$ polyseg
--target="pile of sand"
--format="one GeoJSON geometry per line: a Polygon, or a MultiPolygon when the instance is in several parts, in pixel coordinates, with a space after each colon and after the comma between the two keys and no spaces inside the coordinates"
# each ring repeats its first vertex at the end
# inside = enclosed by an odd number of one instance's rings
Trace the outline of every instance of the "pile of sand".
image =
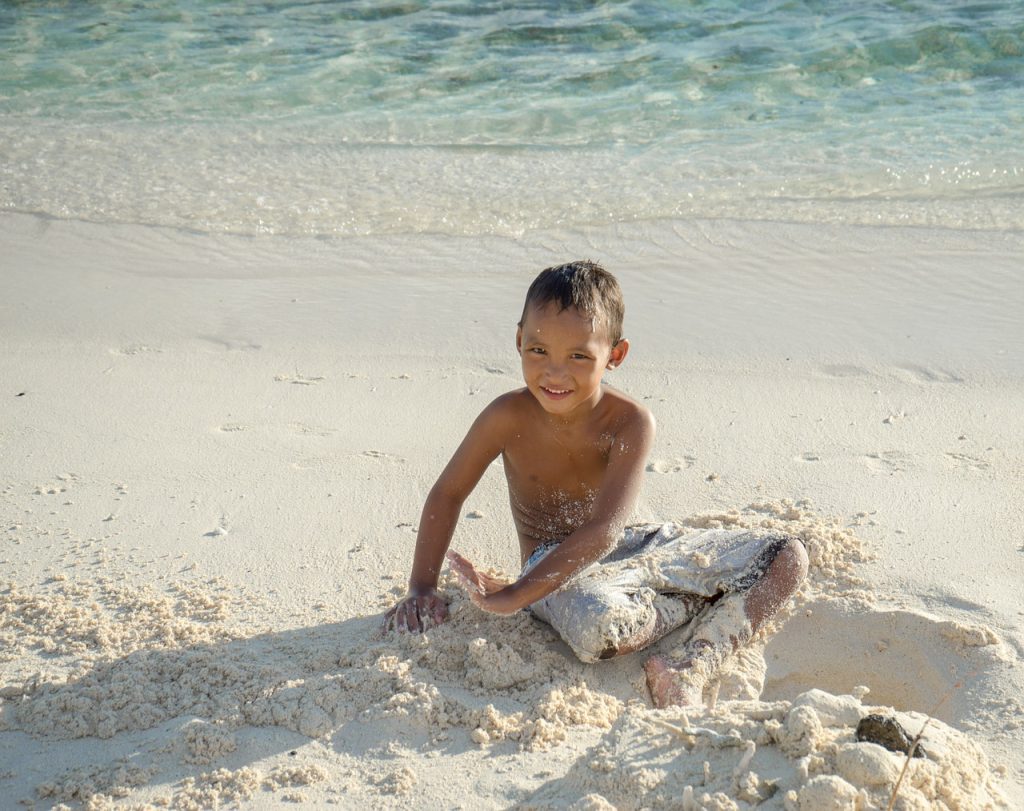
{"type": "MultiPolygon", "coordinates": [[[[535,793],[534,807],[744,808],[754,806],[811,809],[884,806],[904,759],[871,743],[854,743],[853,727],[872,707],[855,697],[810,690],[790,701],[759,702],[765,670],[763,637],[729,664],[714,710],[683,712],[652,710],[639,677],[632,697],[618,697],[589,686],[590,668],[576,661],[550,629],[524,612],[506,618],[483,614],[446,580],[451,621],[421,636],[378,634],[379,617],[358,620],[344,647],[335,624],[255,634],[245,621],[263,610],[224,583],[180,582],[162,593],[107,581],[91,584],[52,581],[32,587],[12,584],[0,593],[0,637],[6,646],[0,727],[47,739],[106,738],[167,724],[176,731],[164,752],[62,772],[37,786],[38,797],[93,806],[129,801],[167,765],[167,760],[213,769],[188,778],[154,798],[160,805],[188,809],[247,799],[259,791],[284,789],[289,799],[305,798],[299,787],[345,782],[328,763],[306,763],[289,773],[215,767],[240,749],[239,731],[253,727],[280,727],[325,741],[352,721],[371,722],[398,741],[414,731],[436,745],[460,733],[482,748],[513,740],[523,751],[557,747],[580,725],[605,731],[588,756],[535,793]]],[[[690,527],[768,527],[799,535],[808,547],[813,570],[792,611],[810,599],[871,607],[871,594],[852,568],[865,552],[853,533],[815,515],[808,504],[758,503],[745,510],[685,519],[690,527]]],[[[924,735],[929,757],[913,761],[901,788],[902,808],[982,808],[998,806],[1001,797],[984,754],[966,736],[934,720],[924,735]]],[[[418,781],[415,767],[405,766],[378,776],[376,790],[381,794],[407,795],[418,781]]],[[[902,715],[906,727],[914,733],[926,720],[921,715],[902,715]]],[[[395,601],[397,588],[381,596],[381,607],[395,601]]]]}
{"type": "MultiPolygon", "coordinates": [[[[815,690],[800,695],[792,702],[721,702],[713,712],[684,713],[678,710],[653,711],[638,703],[626,708],[611,731],[563,777],[539,789],[525,807],[539,809],[565,807],[567,797],[584,798],[569,806],[574,809],[712,809],[726,811],[755,807],[804,811],[886,808],[907,758],[871,742],[856,742],[854,734],[858,721],[870,712],[892,713],[891,708],[870,707],[853,695],[838,696],[815,690]]],[[[897,808],[910,810],[992,808],[1004,803],[986,757],[974,742],[939,721],[931,720],[920,741],[929,756],[910,760],[899,790],[897,808]]],[[[894,714],[911,735],[919,733],[927,718],[918,714],[894,714]]]]}

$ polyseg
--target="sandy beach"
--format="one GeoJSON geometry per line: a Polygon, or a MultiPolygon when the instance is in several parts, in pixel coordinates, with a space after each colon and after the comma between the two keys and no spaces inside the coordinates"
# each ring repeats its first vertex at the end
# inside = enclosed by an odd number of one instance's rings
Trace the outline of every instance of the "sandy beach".
{"type": "MultiPolygon", "coordinates": [[[[418,235],[331,240],[240,237],[4,214],[0,216],[0,544],[0,806],[166,808],[337,806],[349,808],[886,808],[906,757],[853,739],[858,720],[872,712],[894,713],[928,753],[906,768],[896,809],[1024,807],[1024,632],[1020,585],[1024,580],[1024,380],[1020,233],[690,220],[532,232],[519,239],[418,235]],[[584,256],[601,261],[622,280],[631,355],[607,382],[648,403],[660,425],[636,518],[681,521],[689,526],[772,526],[799,534],[811,553],[812,573],[778,633],[735,661],[704,710],[653,710],[644,687],[640,654],[587,667],[536,619],[482,615],[447,578],[453,621],[419,639],[378,634],[381,613],[404,592],[422,499],[473,418],[492,397],[521,384],[513,334],[526,286],[541,267],[584,256]]],[[[466,504],[452,547],[496,569],[514,572],[518,558],[502,473],[497,463],[466,504]]]]}

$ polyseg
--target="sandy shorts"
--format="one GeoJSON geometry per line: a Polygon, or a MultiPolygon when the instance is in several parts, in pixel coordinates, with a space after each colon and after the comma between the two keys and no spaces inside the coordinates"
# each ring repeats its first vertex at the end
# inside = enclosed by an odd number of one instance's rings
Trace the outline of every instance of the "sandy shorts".
{"type": "MultiPolygon", "coordinates": [[[[529,606],[532,614],[553,627],[581,660],[589,663],[613,656],[621,643],[652,624],[656,614],[664,626],[675,628],[691,621],[709,606],[714,597],[747,589],[762,576],[781,548],[792,540],[790,535],[760,530],[693,530],[674,523],[628,526],[615,548],[601,560],[587,567],[557,591],[529,606]]],[[[524,574],[558,545],[553,542],[540,545],[525,563],[524,574]]]]}

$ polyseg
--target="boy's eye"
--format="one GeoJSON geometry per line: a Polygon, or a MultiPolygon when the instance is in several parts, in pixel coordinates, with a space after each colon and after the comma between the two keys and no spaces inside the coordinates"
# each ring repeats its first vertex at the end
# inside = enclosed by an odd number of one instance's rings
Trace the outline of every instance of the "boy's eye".
{"type": "Polygon", "coordinates": [[[578,353],[574,353],[572,356],[573,359],[578,360],[584,360],[588,359],[588,356],[578,353]]]}
{"type": "Polygon", "coordinates": [[[533,347],[529,349],[529,351],[535,354],[544,354],[545,352],[546,351],[542,348],[538,347],[533,347]]]}

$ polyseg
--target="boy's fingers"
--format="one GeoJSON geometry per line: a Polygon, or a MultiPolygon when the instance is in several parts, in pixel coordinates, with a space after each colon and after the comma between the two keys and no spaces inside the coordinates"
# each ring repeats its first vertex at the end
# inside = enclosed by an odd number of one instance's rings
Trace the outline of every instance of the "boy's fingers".
{"type": "Polygon", "coordinates": [[[419,627],[417,613],[414,605],[410,605],[407,601],[400,606],[398,614],[397,630],[401,633],[407,632],[414,633],[418,631],[419,627]]]}
{"type": "Polygon", "coordinates": [[[471,594],[480,593],[482,589],[481,585],[473,580],[465,574],[461,572],[457,572],[458,577],[461,582],[471,594]]]}
{"type": "Polygon", "coordinates": [[[384,614],[382,631],[393,630],[399,633],[421,633],[427,629],[428,625],[442,624],[447,616],[447,603],[438,596],[428,595],[429,596],[407,597],[384,614]]]}
{"type": "Polygon", "coordinates": [[[471,571],[474,569],[473,565],[469,560],[453,550],[449,550],[447,557],[453,569],[467,569],[471,571]]]}
{"type": "Polygon", "coordinates": [[[453,572],[465,581],[473,581],[478,579],[478,575],[473,565],[464,559],[451,560],[453,572]]]}

